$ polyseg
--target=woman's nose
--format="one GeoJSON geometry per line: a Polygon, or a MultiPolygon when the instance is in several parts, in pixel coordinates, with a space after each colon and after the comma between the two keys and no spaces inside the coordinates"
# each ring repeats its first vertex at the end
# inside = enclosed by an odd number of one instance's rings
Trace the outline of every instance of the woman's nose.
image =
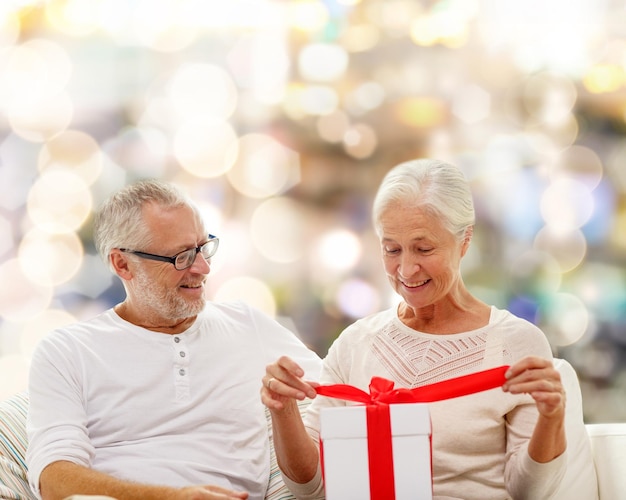
{"type": "Polygon", "coordinates": [[[415,256],[404,253],[401,258],[399,267],[398,272],[402,277],[409,278],[413,275],[420,270],[420,265],[419,261],[415,256]]]}

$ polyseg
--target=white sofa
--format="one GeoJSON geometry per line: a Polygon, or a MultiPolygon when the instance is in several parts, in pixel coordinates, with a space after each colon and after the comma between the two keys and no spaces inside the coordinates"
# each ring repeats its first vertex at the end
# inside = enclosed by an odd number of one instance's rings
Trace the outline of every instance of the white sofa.
{"type": "MultiPolygon", "coordinates": [[[[568,437],[568,472],[559,494],[551,500],[626,500],[626,423],[583,424],[581,392],[575,371],[567,361],[557,359],[554,364],[560,371],[567,395],[567,413],[566,422],[568,437]]],[[[24,458],[26,445],[25,423],[28,401],[26,393],[20,393],[0,403],[0,499],[11,500],[35,500],[28,487],[24,458]]],[[[288,500],[294,498],[285,488],[276,465],[275,457],[272,449],[271,475],[266,500],[288,500]]]]}
{"type": "Polygon", "coordinates": [[[604,500],[615,500],[626,499],[626,423],[604,423],[600,424],[587,424],[586,429],[590,439],[599,492],[599,499],[604,500]]]}
{"type": "Polygon", "coordinates": [[[626,423],[583,424],[583,405],[580,387],[576,372],[568,362],[562,359],[555,359],[554,363],[560,374],[567,396],[566,429],[568,444],[568,471],[557,496],[553,500],[588,500],[597,492],[599,500],[626,500],[626,423]],[[591,461],[593,468],[588,466],[591,461]]]}

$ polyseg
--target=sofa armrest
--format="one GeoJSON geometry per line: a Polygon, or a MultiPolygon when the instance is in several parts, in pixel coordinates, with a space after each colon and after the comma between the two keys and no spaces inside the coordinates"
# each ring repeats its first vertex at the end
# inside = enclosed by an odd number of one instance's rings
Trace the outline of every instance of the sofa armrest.
{"type": "Polygon", "coordinates": [[[601,423],[585,425],[590,439],[598,481],[600,500],[626,499],[626,423],[601,423]]]}
{"type": "Polygon", "coordinates": [[[35,498],[28,485],[27,472],[25,461],[25,457],[27,442],[26,430],[25,426],[28,407],[28,397],[26,392],[20,392],[5,400],[0,403],[0,499],[31,500],[35,498]]]}

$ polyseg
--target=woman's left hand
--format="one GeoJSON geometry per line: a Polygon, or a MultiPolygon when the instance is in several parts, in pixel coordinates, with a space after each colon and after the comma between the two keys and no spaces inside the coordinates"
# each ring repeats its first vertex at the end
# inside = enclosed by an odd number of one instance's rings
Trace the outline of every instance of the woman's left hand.
{"type": "Polygon", "coordinates": [[[511,366],[505,375],[507,380],[503,386],[504,391],[514,394],[527,393],[531,395],[535,401],[539,413],[546,418],[563,418],[565,413],[565,405],[566,397],[559,372],[553,365],[551,360],[533,356],[528,356],[511,366]]]}

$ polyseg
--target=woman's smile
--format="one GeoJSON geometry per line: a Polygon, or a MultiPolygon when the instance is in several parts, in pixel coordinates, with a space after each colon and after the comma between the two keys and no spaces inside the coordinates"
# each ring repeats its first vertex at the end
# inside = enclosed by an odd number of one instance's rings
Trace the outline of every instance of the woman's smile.
{"type": "Polygon", "coordinates": [[[428,283],[431,280],[429,279],[412,283],[404,280],[403,279],[399,279],[400,283],[402,283],[405,287],[410,288],[418,288],[423,286],[428,283]]]}

